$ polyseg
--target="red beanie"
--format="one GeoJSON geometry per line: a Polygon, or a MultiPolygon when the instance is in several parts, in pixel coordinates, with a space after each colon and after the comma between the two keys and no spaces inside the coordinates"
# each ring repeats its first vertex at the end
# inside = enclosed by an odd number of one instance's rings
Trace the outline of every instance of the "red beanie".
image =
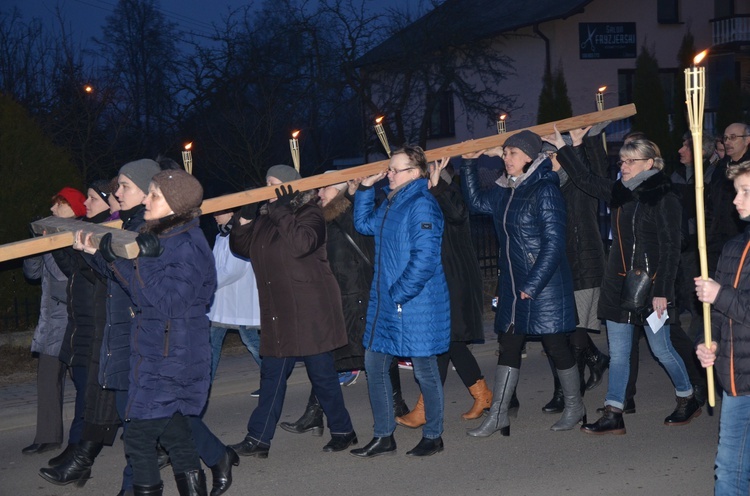
{"type": "Polygon", "coordinates": [[[86,208],[84,204],[86,197],[82,192],[70,187],[64,187],[58,192],[56,196],[65,199],[73,211],[76,217],[83,217],[86,213],[86,208]]]}

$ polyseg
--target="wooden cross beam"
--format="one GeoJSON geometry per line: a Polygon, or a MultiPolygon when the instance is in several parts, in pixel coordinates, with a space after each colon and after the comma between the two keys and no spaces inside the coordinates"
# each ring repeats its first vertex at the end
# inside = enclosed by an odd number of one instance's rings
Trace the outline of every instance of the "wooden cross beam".
{"type": "Polygon", "coordinates": [[[135,240],[138,233],[117,228],[117,226],[108,226],[104,224],[95,224],[72,219],[51,216],[34,222],[30,225],[36,234],[44,234],[65,233],[71,236],[70,244],[68,246],[73,243],[72,236],[76,231],[81,230],[86,233],[91,233],[94,244],[98,245],[104,235],[108,233],[112,233],[112,250],[119,257],[131,259],[137,257],[139,249],[135,240]]]}
{"type": "MultiPolygon", "coordinates": [[[[541,136],[553,134],[555,125],[561,133],[607,121],[614,121],[624,119],[636,114],[635,104],[626,105],[538,125],[518,130],[454,144],[426,151],[427,161],[434,161],[446,156],[451,157],[458,156],[500,146],[511,136],[525,130],[529,130],[541,136]]],[[[363,165],[288,182],[296,190],[304,191],[341,183],[351,179],[365,177],[382,172],[387,168],[389,161],[383,160],[363,165]]],[[[0,262],[44,252],[72,245],[73,241],[73,232],[65,231],[57,234],[51,234],[38,238],[0,245],[0,262]]],[[[200,208],[204,214],[211,213],[274,198],[276,187],[268,186],[204,200],[200,208]]],[[[73,220],[84,231],[91,232],[94,225],[73,220]]],[[[128,253],[133,252],[123,246],[116,246],[113,242],[113,249],[128,253]]],[[[109,223],[98,226],[114,227],[109,223]]]]}

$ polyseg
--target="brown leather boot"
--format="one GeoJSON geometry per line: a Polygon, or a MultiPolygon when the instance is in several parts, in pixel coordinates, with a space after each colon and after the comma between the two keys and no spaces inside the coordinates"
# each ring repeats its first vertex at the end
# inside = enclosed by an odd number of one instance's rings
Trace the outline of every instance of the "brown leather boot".
{"type": "Polygon", "coordinates": [[[471,409],[462,415],[462,419],[469,420],[476,419],[482,416],[485,411],[489,409],[492,403],[493,396],[492,391],[488,389],[485,379],[482,378],[469,388],[469,392],[470,392],[475,401],[471,409]]]}
{"type": "Polygon", "coordinates": [[[423,396],[420,394],[417,402],[414,408],[407,415],[400,417],[396,417],[396,422],[403,426],[411,428],[417,428],[426,424],[423,396]]]}

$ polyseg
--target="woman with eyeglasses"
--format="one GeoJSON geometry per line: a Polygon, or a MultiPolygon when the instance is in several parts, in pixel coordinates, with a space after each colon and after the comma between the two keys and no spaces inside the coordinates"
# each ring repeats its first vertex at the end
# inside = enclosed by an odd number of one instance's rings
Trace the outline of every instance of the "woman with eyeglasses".
{"type": "Polygon", "coordinates": [[[364,338],[365,360],[370,401],[374,419],[374,437],[365,447],[350,451],[353,455],[364,458],[396,453],[396,444],[393,434],[396,428],[391,383],[388,374],[393,356],[410,357],[423,397],[425,420],[420,443],[406,455],[420,457],[429,456],[443,450],[443,390],[436,356],[448,350],[450,339],[450,302],[446,280],[441,262],[441,250],[444,222],[440,207],[428,189],[428,168],[424,152],[417,146],[405,146],[393,153],[387,171],[365,178],[355,196],[354,225],[361,234],[375,236],[374,278],[370,293],[364,338]],[[375,206],[375,191],[373,185],[387,176],[389,184],[384,190],[387,196],[379,206],[375,206]]]}
{"type": "Polygon", "coordinates": [[[557,159],[575,184],[588,193],[609,203],[612,214],[613,243],[602,283],[598,309],[598,316],[606,321],[610,353],[609,379],[603,415],[597,422],[583,425],[581,431],[590,434],[626,434],[622,416],[629,374],[633,332],[636,325],[643,325],[651,350],[672,380],[675,389],[677,408],[663,421],[666,426],[684,425],[701,414],[701,408],[693,393],[693,388],[684,363],[671,343],[669,323],[679,318],[673,304],[675,281],[680,257],[681,237],[681,204],[669,177],[663,173],[664,164],[657,145],[645,139],[637,139],[623,145],[618,163],[622,177],[616,181],[591,174],[583,165],[574,150],[589,129],[572,131],[573,146],[567,146],[558,131],[549,141],[558,147],[557,159]],[[649,309],[644,312],[628,311],[622,307],[626,272],[632,269],[645,269],[652,282],[647,302],[649,309]],[[669,317],[661,328],[653,331],[645,318],[653,311],[659,319],[666,312],[669,317]]]}

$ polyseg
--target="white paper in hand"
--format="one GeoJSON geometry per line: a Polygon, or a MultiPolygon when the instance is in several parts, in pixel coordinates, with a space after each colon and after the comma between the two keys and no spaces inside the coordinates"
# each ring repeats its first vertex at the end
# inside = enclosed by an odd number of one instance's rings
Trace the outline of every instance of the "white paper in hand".
{"type": "Polygon", "coordinates": [[[650,314],[647,318],[647,322],[652,332],[655,334],[663,327],[668,318],[668,313],[665,309],[662,313],[661,318],[657,317],[657,312],[655,311],[650,314]]]}

